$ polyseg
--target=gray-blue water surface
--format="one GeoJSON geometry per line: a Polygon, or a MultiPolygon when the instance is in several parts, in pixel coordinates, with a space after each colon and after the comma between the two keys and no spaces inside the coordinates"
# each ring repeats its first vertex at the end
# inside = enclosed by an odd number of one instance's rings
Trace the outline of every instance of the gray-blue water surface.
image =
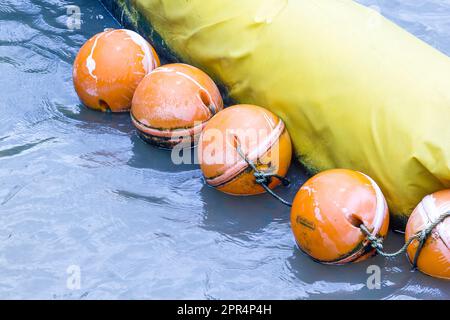
{"type": "MultiPolygon", "coordinates": [[[[127,115],[104,114],[88,110],[81,105],[72,87],[71,66],[78,49],[88,38],[107,27],[120,27],[97,0],[1,0],[0,5],[0,200],[0,298],[88,299],[97,298],[232,298],[236,299],[265,298],[355,299],[450,298],[449,284],[412,271],[405,257],[388,260],[378,257],[359,264],[341,267],[324,266],[313,262],[296,248],[289,224],[289,210],[266,196],[236,198],[222,194],[205,186],[198,167],[193,165],[174,166],[169,152],[148,146],[138,138],[127,115]],[[82,23],[80,31],[67,28],[67,4],[80,6],[82,23]],[[381,267],[382,289],[369,290],[366,284],[370,264],[381,267]],[[81,278],[79,289],[75,278],[79,267],[81,278]]],[[[450,55],[450,0],[383,1],[363,0],[364,4],[374,6],[388,17],[445,53],[450,55]]],[[[298,166],[293,165],[288,176],[295,183],[288,189],[279,191],[290,200],[305,178],[298,166]]],[[[403,236],[391,233],[387,241],[387,249],[392,250],[402,246],[403,236]]]]}

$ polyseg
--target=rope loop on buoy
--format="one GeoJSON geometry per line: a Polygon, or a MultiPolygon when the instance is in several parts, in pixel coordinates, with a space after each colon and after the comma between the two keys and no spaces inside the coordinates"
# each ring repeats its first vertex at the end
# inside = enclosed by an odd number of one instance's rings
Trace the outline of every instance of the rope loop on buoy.
{"type": "Polygon", "coordinates": [[[268,171],[263,171],[259,170],[255,164],[249,159],[245,155],[241,148],[238,140],[236,140],[236,150],[242,159],[253,169],[256,182],[264,188],[266,192],[279,201],[283,204],[289,207],[292,207],[292,203],[288,202],[269,188],[269,184],[271,183],[273,178],[278,179],[282,184],[282,185],[286,187],[290,185],[290,181],[286,178],[268,171]]]}
{"type": "Polygon", "coordinates": [[[415,254],[413,261],[412,260],[413,269],[416,269],[419,256],[422,249],[426,241],[436,227],[447,218],[450,217],[450,210],[442,215],[432,223],[431,223],[424,229],[413,236],[397,251],[392,253],[388,253],[384,251],[383,246],[383,238],[379,238],[372,234],[364,224],[359,225],[361,230],[371,244],[372,247],[382,256],[388,258],[392,258],[402,254],[406,252],[408,247],[414,241],[416,240],[420,243],[415,254]]]}

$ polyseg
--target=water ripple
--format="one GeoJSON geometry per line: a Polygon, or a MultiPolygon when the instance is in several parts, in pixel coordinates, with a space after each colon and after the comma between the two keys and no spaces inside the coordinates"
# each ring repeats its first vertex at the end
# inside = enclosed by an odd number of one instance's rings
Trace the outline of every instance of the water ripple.
{"type": "Polygon", "coordinates": [[[51,138],[42,139],[42,140],[30,143],[14,146],[7,148],[0,149],[0,158],[16,156],[26,151],[34,148],[42,144],[55,139],[55,137],[49,137],[51,138]]]}

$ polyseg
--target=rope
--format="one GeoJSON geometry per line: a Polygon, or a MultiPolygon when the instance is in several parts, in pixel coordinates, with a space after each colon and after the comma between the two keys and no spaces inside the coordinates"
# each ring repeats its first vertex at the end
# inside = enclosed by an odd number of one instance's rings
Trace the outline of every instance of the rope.
{"type": "MultiPolygon", "coordinates": [[[[377,253],[386,258],[392,258],[405,253],[413,241],[418,240],[419,244],[412,263],[414,269],[416,269],[418,259],[426,241],[436,227],[447,218],[450,217],[450,211],[443,214],[435,221],[429,224],[428,227],[412,236],[398,251],[390,253],[384,251],[383,242],[383,238],[372,235],[368,228],[363,223],[359,227],[377,253]]],[[[236,150],[243,160],[253,169],[256,182],[260,185],[271,195],[286,206],[292,207],[292,203],[285,200],[268,187],[271,182],[273,178],[279,179],[283,186],[289,186],[290,182],[288,179],[277,174],[266,172],[259,170],[255,164],[249,159],[247,157],[241,149],[239,140],[235,136],[236,146],[236,150]]]]}
{"type": "Polygon", "coordinates": [[[414,269],[416,268],[418,259],[421,251],[426,241],[436,227],[447,218],[450,217],[450,210],[440,216],[438,219],[431,223],[426,228],[412,236],[398,251],[392,253],[388,253],[384,251],[383,246],[383,239],[375,236],[371,234],[367,227],[363,224],[360,225],[360,229],[365,235],[373,248],[376,249],[377,253],[384,257],[390,258],[395,257],[406,252],[406,251],[409,246],[413,241],[418,240],[419,244],[412,263],[414,269]]]}
{"type": "Polygon", "coordinates": [[[266,192],[279,201],[283,204],[289,207],[292,207],[292,203],[288,202],[278,195],[272,190],[269,187],[270,182],[271,184],[273,178],[278,179],[282,184],[282,185],[286,187],[290,185],[290,181],[286,178],[274,173],[261,171],[256,166],[251,160],[246,157],[241,148],[238,139],[236,139],[236,150],[243,160],[253,169],[256,182],[264,188],[266,192]]]}

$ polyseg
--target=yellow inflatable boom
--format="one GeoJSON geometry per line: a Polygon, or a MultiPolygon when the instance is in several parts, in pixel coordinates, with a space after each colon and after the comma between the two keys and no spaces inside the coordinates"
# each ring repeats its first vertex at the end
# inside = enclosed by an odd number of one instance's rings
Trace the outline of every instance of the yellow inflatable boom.
{"type": "Polygon", "coordinates": [[[102,0],[115,8],[116,16],[124,18],[161,47],[168,49],[180,59],[203,69],[226,87],[231,97],[239,102],[260,105],[274,112],[284,120],[292,137],[299,160],[313,172],[331,168],[352,168],[368,174],[380,185],[387,199],[396,222],[404,226],[405,219],[425,195],[450,186],[450,58],[408,33],[370,9],[349,0],[102,0]]]}

